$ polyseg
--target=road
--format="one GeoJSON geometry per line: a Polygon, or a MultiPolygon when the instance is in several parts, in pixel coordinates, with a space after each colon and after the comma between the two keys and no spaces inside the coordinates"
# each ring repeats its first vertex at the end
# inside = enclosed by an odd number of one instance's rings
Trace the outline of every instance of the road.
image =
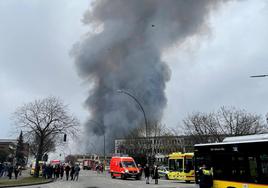
{"type": "Polygon", "coordinates": [[[26,186],[23,188],[78,188],[129,188],[145,188],[143,187],[149,188],[153,188],[151,187],[158,188],[197,188],[199,187],[194,184],[190,184],[182,183],[176,182],[178,181],[164,180],[160,179],[158,185],[154,185],[154,181],[150,181],[150,184],[145,184],[145,182],[144,178],[141,180],[134,180],[130,179],[126,180],[118,179],[112,179],[108,173],[100,174],[98,174],[94,171],[86,171],[82,170],[80,173],[80,176],[78,181],[74,181],[58,180],[54,182],[49,184],[30,186],[26,186]]]}

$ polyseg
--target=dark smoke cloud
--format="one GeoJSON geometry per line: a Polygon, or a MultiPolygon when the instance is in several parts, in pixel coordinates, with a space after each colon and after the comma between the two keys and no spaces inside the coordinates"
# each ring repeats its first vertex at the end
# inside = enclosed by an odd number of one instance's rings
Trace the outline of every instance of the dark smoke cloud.
{"type": "MultiPolygon", "coordinates": [[[[98,124],[89,120],[86,124],[86,130],[85,137],[88,138],[87,143],[94,141],[93,145],[97,148],[101,147],[101,137],[105,131],[108,145],[107,148],[112,149],[114,138],[122,137],[130,130],[136,127],[144,124],[143,115],[139,108],[131,98],[125,95],[115,92],[119,89],[124,89],[135,95],[143,106],[149,121],[160,121],[167,101],[164,91],[165,91],[166,83],[170,78],[171,72],[166,63],[161,60],[161,55],[166,49],[175,45],[178,46],[188,38],[194,35],[198,35],[207,29],[207,18],[212,9],[216,8],[220,1],[216,0],[98,0],[93,4],[92,8],[85,13],[83,21],[85,24],[97,28],[96,31],[89,34],[80,42],[75,45],[72,51],[80,76],[88,82],[91,89],[88,97],[86,101],[86,105],[91,115],[91,119],[98,122],[98,124]]],[[[90,148],[93,144],[86,144],[90,148]]]]}

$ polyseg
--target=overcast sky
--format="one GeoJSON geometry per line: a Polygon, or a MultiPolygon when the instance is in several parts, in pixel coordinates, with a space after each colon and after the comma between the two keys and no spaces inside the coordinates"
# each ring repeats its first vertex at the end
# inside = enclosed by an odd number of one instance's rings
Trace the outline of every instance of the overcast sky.
{"type": "MultiPolygon", "coordinates": [[[[232,106],[263,115],[267,113],[268,78],[248,78],[251,75],[268,73],[268,5],[266,0],[252,0],[248,1],[233,1],[225,4],[212,14],[209,21],[209,31],[201,38],[190,38],[180,49],[175,46],[164,53],[163,59],[169,64],[173,75],[167,86],[166,92],[168,103],[162,122],[171,127],[177,126],[184,117],[195,111],[209,112],[215,110],[224,105],[232,106]]],[[[51,95],[61,97],[71,110],[83,123],[88,114],[82,104],[87,96],[88,88],[78,76],[72,59],[69,54],[73,44],[78,41],[89,30],[81,22],[83,14],[90,6],[90,0],[77,1],[69,0],[0,0],[0,130],[0,138],[16,137],[11,135],[12,125],[11,116],[18,106],[31,101],[51,95]]]]}

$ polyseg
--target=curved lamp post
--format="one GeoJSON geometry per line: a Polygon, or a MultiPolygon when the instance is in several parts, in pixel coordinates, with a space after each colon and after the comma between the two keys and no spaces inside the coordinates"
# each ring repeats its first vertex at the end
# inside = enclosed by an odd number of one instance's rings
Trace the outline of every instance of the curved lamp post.
{"type": "Polygon", "coordinates": [[[268,74],[264,74],[262,75],[257,75],[249,76],[252,78],[264,77],[268,77],[268,74]]]}
{"type": "Polygon", "coordinates": [[[118,93],[122,93],[127,95],[131,97],[133,100],[134,98],[134,100],[139,106],[143,113],[145,124],[145,129],[146,127],[145,134],[147,138],[148,136],[148,129],[147,131],[148,127],[148,124],[145,112],[141,104],[136,97],[127,91],[123,90],[117,90],[118,93]]]}
{"type": "MultiPolygon", "coordinates": [[[[145,124],[146,128],[145,132],[146,130],[145,135],[146,133],[146,139],[147,141],[147,137],[149,139],[148,136],[148,124],[146,116],[144,109],[141,104],[136,97],[127,91],[123,90],[117,90],[118,93],[122,93],[127,95],[133,99],[134,99],[134,101],[138,104],[140,108],[143,113],[145,124]]],[[[149,155],[146,155],[147,163],[149,162],[150,164],[150,161],[152,153],[149,152],[149,155]]],[[[151,140],[149,140],[148,141],[148,145],[150,141],[151,140]]],[[[146,148],[147,150],[147,145],[146,148]]]]}

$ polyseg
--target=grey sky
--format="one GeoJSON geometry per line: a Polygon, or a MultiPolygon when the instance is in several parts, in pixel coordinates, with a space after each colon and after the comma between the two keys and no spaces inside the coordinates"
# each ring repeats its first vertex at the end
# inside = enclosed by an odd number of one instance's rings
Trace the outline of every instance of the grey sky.
{"type": "MultiPolygon", "coordinates": [[[[212,14],[209,23],[210,29],[200,38],[189,38],[180,50],[175,46],[167,51],[163,57],[170,67],[172,71],[171,79],[167,85],[166,91],[168,102],[163,121],[169,126],[175,126],[189,113],[196,111],[209,111],[218,109],[221,105],[231,105],[264,115],[267,111],[266,99],[268,92],[268,78],[260,78],[250,79],[249,76],[255,74],[268,74],[268,56],[267,52],[268,46],[268,8],[267,1],[252,0],[250,1],[235,1],[226,4],[212,14]]],[[[10,119],[11,114],[20,104],[51,95],[60,96],[69,106],[71,111],[83,121],[84,121],[88,113],[83,107],[84,102],[88,88],[78,76],[72,59],[69,55],[72,45],[82,37],[88,30],[80,21],[84,12],[90,5],[89,0],[80,1],[64,0],[48,0],[44,1],[38,0],[0,0],[0,130],[0,138],[9,137],[12,123],[10,119]]]]}

